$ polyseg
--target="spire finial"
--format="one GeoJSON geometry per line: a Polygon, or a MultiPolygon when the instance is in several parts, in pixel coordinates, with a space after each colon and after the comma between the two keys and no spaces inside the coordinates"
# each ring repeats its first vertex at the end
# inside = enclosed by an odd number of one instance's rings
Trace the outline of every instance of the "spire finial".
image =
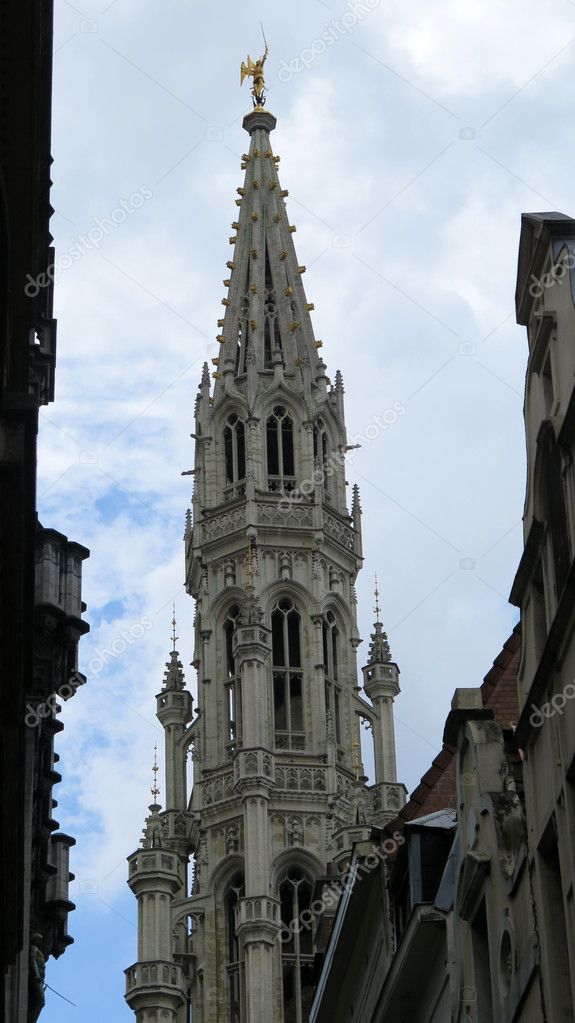
{"type": "Polygon", "coordinates": [[[177,651],[176,650],[176,642],[179,637],[176,634],[176,627],[175,606],[175,602],[173,602],[173,607],[172,630],[172,636],[173,652],[177,651]]]}
{"type": "Polygon", "coordinates": [[[265,102],[265,93],[264,64],[269,51],[263,30],[263,26],[261,26],[265,49],[263,55],[254,62],[248,54],[247,59],[247,64],[242,61],[240,69],[240,85],[242,85],[246,77],[253,77],[253,85],[251,90],[254,109],[263,109],[265,102]]]}
{"type": "Polygon", "coordinates": [[[380,616],[381,614],[381,607],[379,601],[380,594],[378,587],[377,572],[375,575],[375,606],[374,610],[376,615],[376,623],[381,624],[380,616]]]}
{"type": "Polygon", "coordinates": [[[160,793],[160,791],[157,785],[157,774],[159,770],[157,760],[157,742],[154,747],[154,763],[152,768],[153,776],[153,782],[151,790],[151,793],[153,800],[154,805],[157,804],[157,798],[160,793]]]}

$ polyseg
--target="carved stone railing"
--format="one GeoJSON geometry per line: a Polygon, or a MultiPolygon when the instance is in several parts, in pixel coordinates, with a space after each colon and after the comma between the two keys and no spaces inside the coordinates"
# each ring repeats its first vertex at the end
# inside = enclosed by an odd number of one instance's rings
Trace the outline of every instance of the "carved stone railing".
{"type": "Polygon", "coordinates": [[[274,737],[275,748],[278,750],[304,751],[306,739],[304,732],[290,732],[282,730],[275,730],[274,737]]]}
{"type": "Polygon", "coordinates": [[[204,516],[201,522],[202,533],[204,541],[208,542],[239,530],[245,528],[245,506],[242,505],[223,512],[217,513],[208,517],[204,516]]]}
{"type": "Polygon", "coordinates": [[[160,878],[170,886],[173,893],[181,886],[180,861],[176,852],[167,850],[161,848],[140,848],[128,858],[129,869],[128,874],[128,882],[133,890],[138,889],[144,883],[149,884],[148,874],[160,878]]]}
{"type": "Polygon", "coordinates": [[[235,782],[245,781],[251,779],[257,779],[268,784],[273,784],[273,758],[266,750],[259,748],[255,748],[239,752],[234,764],[235,782]]]}
{"type": "Polygon", "coordinates": [[[233,767],[223,772],[205,779],[202,783],[203,801],[204,806],[210,806],[234,796],[234,776],[233,767]]]}
{"type": "Polygon", "coordinates": [[[267,488],[270,492],[282,494],[282,495],[294,493],[296,488],[296,478],[288,476],[280,476],[268,475],[267,480],[267,488]]]}
{"type": "Polygon", "coordinates": [[[226,502],[241,497],[245,497],[246,491],[246,481],[244,480],[239,481],[239,482],[227,485],[224,489],[224,499],[226,502]]]}
{"type": "Polygon", "coordinates": [[[236,929],[261,928],[268,930],[273,934],[280,927],[280,905],[279,901],[268,896],[242,897],[235,906],[235,917],[236,929]]]}
{"type": "Polygon", "coordinates": [[[329,513],[325,511],[323,521],[324,532],[342,546],[351,551],[355,550],[356,540],[356,535],[355,531],[349,524],[329,513]]]}
{"type": "Polygon", "coordinates": [[[299,503],[295,500],[291,500],[288,495],[282,502],[257,502],[257,519],[258,525],[282,525],[307,528],[313,526],[313,507],[299,503]]]}
{"type": "Polygon", "coordinates": [[[397,815],[405,804],[406,798],[406,791],[405,786],[401,783],[379,783],[369,787],[366,794],[367,798],[366,806],[370,815],[374,818],[384,815],[391,818],[397,815]]]}
{"type": "Polygon", "coordinates": [[[180,965],[172,962],[156,961],[154,962],[143,962],[137,963],[125,970],[126,986],[126,997],[132,996],[138,992],[147,989],[158,988],[170,991],[176,995],[181,994],[182,1004],[185,999],[185,984],[183,971],[180,965]]]}
{"type": "Polygon", "coordinates": [[[316,792],[321,793],[326,791],[327,787],[326,772],[321,768],[276,766],[275,777],[276,787],[286,791],[309,792],[316,792]]]}

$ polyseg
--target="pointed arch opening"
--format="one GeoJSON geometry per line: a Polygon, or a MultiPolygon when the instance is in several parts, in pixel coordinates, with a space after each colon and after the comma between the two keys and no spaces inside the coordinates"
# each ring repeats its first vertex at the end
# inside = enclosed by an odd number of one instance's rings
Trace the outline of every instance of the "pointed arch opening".
{"type": "Polygon", "coordinates": [[[294,431],[293,421],[287,412],[284,406],[278,405],[273,410],[266,422],[266,446],[268,490],[275,492],[289,493],[295,489],[295,464],[294,431]]]}
{"type": "Polygon", "coordinates": [[[241,678],[234,654],[233,647],[233,637],[240,615],[239,605],[234,605],[229,608],[223,623],[225,668],[225,684],[226,732],[226,748],[229,756],[233,755],[241,741],[242,727],[241,678]]]}
{"type": "Polygon", "coordinates": [[[322,474],[324,493],[325,498],[331,502],[333,499],[334,475],[333,471],[331,450],[328,432],[324,420],[319,416],[315,423],[313,434],[314,463],[319,462],[322,474]]]}
{"type": "Polygon", "coordinates": [[[335,615],[332,610],[327,610],[323,617],[322,626],[323,656],[325,696],[327,729],[333,736],[338,745],[342,745],[342,725],[341,721],[342,705],[342,697],[340,681],[341,671],[341,638],[340,631],[335,615]]]}
{"type": "Polygon", "coordinates": [[[303,680],[301,648],[301,616],[290,597],[282,597],[276,603],[271,613],[274,720],[275,746],[280,749],[303,749],[305,745],[303,680]]]}
{"type": "Polygon", "coordinates": [[[245,423],[234,413],[228,417],[223,433],[225,484],[224,491],[224,498],[228,500],[245,494],[246,458],[245,423]]]}
{"type": "Polygon", "coordinates": [[[245,1019],[245,983],[243,953],[242,945],[237,934],[237,909],[241,899],[245,894],[243,873],[238,872],[231,880],[226,887],[223,901],[225,917],[226,967],[228,981],[229,1015],[230,1023],[242,1023],[245,1019]]]}
{"type": "Polygon", "coordinates": [[[313,889],[312,880],[299,866],[293,866],[284,873],[279,882],[279,895],[282,926],[282,975],[284,1023],[304,1023],[308,1018],[314,990],[313,979],[313,946],[312,933],[313,915],[310,909],[313,889]]]}

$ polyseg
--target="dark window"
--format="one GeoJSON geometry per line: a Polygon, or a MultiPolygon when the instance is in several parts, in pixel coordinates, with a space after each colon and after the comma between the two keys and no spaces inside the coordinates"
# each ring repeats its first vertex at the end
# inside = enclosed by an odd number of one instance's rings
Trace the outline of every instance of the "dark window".
{"type": "Polygon", "coordinates": [[[281,422],[281,428],[282,450],[283,456],[282,475],[294,476],[294,456],[293,433],[293,425],[291,419],[285,415],[281,422]]]}
{"type": "Polygon", "coordinates": [[[241,723],[241,681],[240,676],[236,669],[235,658],[233,652],[233,636],[239,617],[239,608],[237,605],[230,608],[226,617],[224,624],[226,667],[226,701],[227,723],[227,736],[229,742],[235,742],[241,735],[242,730],[241,723]]]}
{"type": "Polygon", "coordinates": [[[341,742],[340,698],[339,679],[339,640],[340,636],[335,617],[332,611],[326,611],[322,625],[323,653],[323,659],[326,690],[326,711],[332,713],[337,743],[341,742]]]}
{"type": "Polygon", "coordinates": [[[242,965],[240,961],[241,949],[236,933],[235,909],[244,894],[244,882],[242,874],[238,874],[229,885],[224,896],[224,901],[226,920],[227,970],[229,989],[230,1020],[234,1023],[240,1023],[244,1015],[242,1011],[243,993],[243,976],[242,965]]]}
{"type": "Polygon", "coordinates": [[[274,723],[277,744],[286,748],[303,748],[304,740],[304,721],[301,661],[300,615],[289,598],[281,598],[272,611],[272,650],[274,705],[274,723]]]}
{"type": "Polygon", "coordinates": [[[276,406],[266,422],[267,456],[267,467],[268,475],[272,478],[270,482],[270,489],[281,489],[281,485],[286,483],[286,479],[290,484],[295,474],[295,467],[293,423],[282,406],[276,406]]]}
{"type": "Polygon", "coordinates": [[[313,436],[314,462],[319,460],[323,475],[323,484],[326,494],[329,498],[329,485],[332,472],[330,468],[329,447],[328,437],[323,420],[319,417],[315,424],[313,436]]]}
{"type": "Polygon", "coordinates": [[[243,421],[234,414],[229,416],[224,431],[225,487],[232,487],[237,483],[245,478],[246,463],[245,448],[245,427],[243,421]]]}
{"type": "Polygon", "coordinates": [[[311,924],[308,920],[312,891],[312,886],[308,878],[297,868],[292,868],[282,879],[279,890],[282,923],[285,929],[284,933],[291,932],[292,936],[290,940],[282,944],[283,1023],[303,1023],[307,1020],[313,994],[313,952],[311,924]],[[290,926],[296,921],[300,925],[296,927],[290,926]],[[303,913],[306,922],[301,921],[303,913]]]}
{"type": "Polygon", "coordinates": [[[280,476],[279,446],[278,427],[278,423],[276,418],[272,416],[268,419],[267,426],[267,460],[268,474],[276,476],[280,476]]]}

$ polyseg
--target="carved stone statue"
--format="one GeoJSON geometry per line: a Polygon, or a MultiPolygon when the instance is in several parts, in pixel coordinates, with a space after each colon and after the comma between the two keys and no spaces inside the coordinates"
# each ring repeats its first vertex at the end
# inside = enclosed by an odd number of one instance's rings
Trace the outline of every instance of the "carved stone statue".
{"type": "Polygon", "coordinates": [[[29,1020],[33,1023],[37,1020],[45,1004],[45,974],[46,962],[41,946],[43,935],[38,932],[34,932],[31,937],[29,964],[29,1020]]]}

